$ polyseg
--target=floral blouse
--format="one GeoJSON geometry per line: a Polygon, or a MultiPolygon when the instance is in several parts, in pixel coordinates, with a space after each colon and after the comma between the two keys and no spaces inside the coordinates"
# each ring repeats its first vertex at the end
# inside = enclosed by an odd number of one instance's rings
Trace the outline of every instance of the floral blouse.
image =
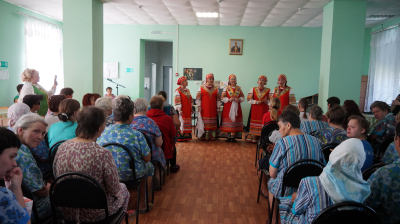
{"type": "Polygon", "coordinates": [[[0,187],[0,223],[5,224],[25,224],[29,221],[30,217],[26,208],[21,207],[18,202],[14,194],[8,189],[4,187],[0,187]]]}

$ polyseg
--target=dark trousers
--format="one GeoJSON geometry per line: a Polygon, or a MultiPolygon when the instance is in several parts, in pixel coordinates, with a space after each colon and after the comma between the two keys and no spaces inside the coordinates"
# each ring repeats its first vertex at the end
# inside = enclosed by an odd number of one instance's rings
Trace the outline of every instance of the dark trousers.
{"type": "Polygon", "coordinates": [[[176,151],[176,147],[174,147],[173,157],[169,160],[170,162],[171,167],[177,166],[176,165],[176,154],[177,156],[176,151]]]}

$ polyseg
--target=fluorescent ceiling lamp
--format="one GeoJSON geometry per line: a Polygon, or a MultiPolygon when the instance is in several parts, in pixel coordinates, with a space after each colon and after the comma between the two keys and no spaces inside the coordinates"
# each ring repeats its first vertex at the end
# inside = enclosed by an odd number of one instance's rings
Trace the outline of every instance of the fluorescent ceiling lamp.
{"type": "Polygon", "coordinates": [[[217,12],[197,12],[196,15],[197,17],[210,18],[218,18],[218,16],[219,16],[217,12]]]}
{"type": "Polygon", "coordinates": [[[390,18],[395,16],[393,15],[373,15],[371,16],[366,18],[367,21],[376,21],[389,19],[390,18]]]}

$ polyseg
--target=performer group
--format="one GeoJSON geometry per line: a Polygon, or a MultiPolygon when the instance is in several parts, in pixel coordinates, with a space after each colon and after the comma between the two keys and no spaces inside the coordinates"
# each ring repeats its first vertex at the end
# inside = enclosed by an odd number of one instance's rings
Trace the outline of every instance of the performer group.
{"type": "MultiPolygon", "coordinates": [[[[243,118],[241,106],[245,99],[241,87],[237,85],[237,78],[232,73],[229,77],[229,85],[224,88],[221,94],[218,92],[218,88],[214,85],[214,75],[211,73],[206,76],[206,82],[200,86],[197,92],[195,102],[197,106],[197,117],[196,134],[199,139],[208,141],[216,140],[219,138],[226,138],[228,142],[236,142],[236,139],[241,139],[243,130],[243,118]],[[219,120],[218,115],[222,111],[221,120],[219,120]],[[222,108],[221,101],[224,103],[222,108]]],[[[270,106],[276,108],[275,103],[276,101],[280,102],[279,115],[284,107],[290,104],[296,104],[295,96],[291,87],[287,86],[287,77],[282,73],[278,78],[278,84],[272,92],[266,86],[268,80],[266,76],[260,76],[257,82],[258,86],[251,88],[247,95],[247,102],[251,104],[248,126],[249,126],[249,134],[245,139],[246,141],[256,143],[261,135],[263,115],[270,111],[270,106]],[[274,98],[274,105],[270,105],[270,101],[274,98]]],[[[177,84],[181,86],[176,89],[174,98],[175,108],[179,113],[179,117],[181,124],[178,137],[178,141],[188,141],[192,139],[192,114],[196,113],[191,94],[187,87],[189,81],[183,76],[178,79],[177,84]]]]}

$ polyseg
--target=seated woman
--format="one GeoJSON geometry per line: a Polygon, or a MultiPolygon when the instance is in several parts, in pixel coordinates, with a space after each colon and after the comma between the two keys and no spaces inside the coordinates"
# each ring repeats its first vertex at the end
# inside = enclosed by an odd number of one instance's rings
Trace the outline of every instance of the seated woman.
{"type": "Polygon", "coordinates": [[[94,106],[95,104],[96,98],[94,94],[88,93],[84,95],[82,101],[82,103],[83,107],[90,106],[94,106]]]}
{"type": "MultiPolygon", "coordinates": [[[[116,213],[122,206],[126,213],[129,199],[129,193],[126,187],[123,183],[119,183],[117,169],[111,152],[97,144],[96,140],[101,134],[105,128],[105,115],[103,110],[95,107],[84,107],[77,115],[78,126],[76,130],[77,137],[67,141],[60,145],[54,160],[54,172],[56,177],[69,172],[79,172],[90,176],[99,182],[106,194],[107,198],[109,215],[116,213]]],[[[95,222],[105,219],[105,215],[104,210],[92,209],[60,208],[65,218],[70,221],[87,222],[95,222]]]]}
{"type": "Polygon", "coordinates": [[[150,105],[151,109],[147,112],[147,116],[154,121],[155,121],[160,130],[162,134],[163,141],[162,148],[163,149],[165,158],[169,160],[171,165],[170,172],[172,173],[179,172],[180,166],[176,164],[176,156],[175,143],[174,139],[176,136],[176,131],[174,123],[171,117],[170,117],[162,110],[164,102],[164,98],[161,96],[153,96],[150,101],[150,105]]]}
{"type": "Polygon", "coordinates": [[[263,115],[262,123],[263,125],[271,121],[276,121],[281,113],[280,110],[280,106],[281,106],[279,98],[272,98],[270,101],[270,106],[269,104],[270,110],[271,111],[269,111],[263,115]]]}
{"type": "MultiPolygon", "coordinates": [[[[163,143],[161,132],[156,123],[151,119],[146,116],[147,115],[148,101],[142,98],[137,98],[134,102],[135,107],[134,110],[134,118],[132,123],[130,126],[134,129],[139,131],[143,134],[147,135],[150,139],[152,144],[152,155],[153,161],[158,161],[160,166],[164,168],[166,164],[165,156],[161,148],[163,143]]],[[[155,169],[155,176],[158,181],[159,173],[159,169],[155,169]]]]}
{"type": "Polygon", "coordinates": [[[48,137],[49,147],[50,147],[59,141],[72,139],[76,137],[75,132],[78,124],[76,122],[76,114],[80,108],[80,104],[77,100],[71,99],[66,99],[61,101],[59,107],[59,112],[58,117],[61,121],[53,124],[48,131],[48,137]]]}
{"type": "Polygon", "coordinates": [[[309,113],[307,113],[307,110],[309,106],[308,101],[306,98],[301,98],[303,99],[300,99],[298,104],[298,108],[300,112],[300,118],[301,122],[308,121],[309,119],[309,113]]]}
{"type": "Polygon", "coordinates": [[[301,131],[307,134],[310,134],[314,132],[318,131],[327,127],[329,127],[328,123],[322,121],[323,110],[317,105],[315,105],[309,108],[309,117],[308,115],[309,120],[307,121],[301,122],[300,128],[300,132],[301,131]]]}
{"type": "Polygon", "coordinates": [[[395,146],[394,142],[390,144],[386,150],[381,160],[381,162],[385,163],[386,164],[390,164],[400,159],[399,153],[397,151],[395,147],[395,146]]]}
{"type": "Polygon", "coordinates": [[[293,105],[288,105],[282,109],[282,112],[287,111],[291,111],[298,115],[300,118],[300,112],[299,108],[293,105]]]}
{"type": "Polygon", "coordinates": [[[366,136],[368,132],[369,128],[369,122],[362,116],[353,115],[349,117],[349,118],[347,130],[347,137],[350,138],[356,138],[362,141],[364,147],[364,151],[366,155],[366,158],[364,163],[361,169],[362,172],[373,165],[373,162],[374,156],[372,147],[366,139],[366,136]]]}
{"type": "Polygon", "coordinates": [[[330,155],[330,160],[319,177],[308,177],[301,180],[297,193],[293,193],[291,197],[281,198],[281,203],[279,207],[281,222],[282,224],[297,223],[303,223],[310,224],[321,211],[330,206],[341,202],[350,201],[361,203],[366,199],[371,192],[369,183],[362,178],[361,169],[365,160],[365,154],[362,142],[357,139],[353,138],[345,141],[338,146],[330,155]],[[352,163],[352,167],[347,165],[352,163]]]}
{"type": "MultiPolygon", "coordinates": [[[[113,110],[116,123],[106,128],[102,134],[97,140],[98,144],[103,145],[110,143],[118,143],[124,145],[129,148],[130,151],[134,158],[135,164],[136,178],[146,176],[148,184],[147,187],[149,193],[152,185],[152,177],[154,173],[154,168],[151,162],[150,163],[151,157],[150,150],[144,137],[140,132],[133,129],[130,126],[134,118],[134,103],[129,99],[121,97],[117,97],[113,102],[113,110]]],[[[120,181],[128,181],[133,180],[133,173],[129,166],[130,157],[126,151],[119,147],[111,147],[107,148],[112,152],[117,168],[120,181]]],[[[145,189],[144,185],[145,181],[142,181],[141,190],[139,193],[140,203],[139,212],[142,213],[146,211],[145,196],[145,189]]],[[[136,204],[133,200],[129,207],[130,209],[136,204]]],[[[150,204],[150,208],[152,208],[153,204],[150,204]]]]}
{"type": "Polygon", "coordinates": [[[389,105],[388,106],[385,102],[379,101],[375,101],[375,102],[371,104],[370,108],[373,113],[375,118],[379,121],[374,128],[371,134],[369,135],[368,140],[371,144],[376,154],[382,143],[387,139],[394,136],[396,124],[396,120],[394,115],[391,112],[389,105]]]}
{"type": "MultiPolygon", "coordinates": [[[[46,132],[47,124],[43,118],[37,114],[32,113],[21,116],[13,127],[15,133],[18,137],[22,144],[16,158],[17,165],[21,168],[23,175],[23,182],[33,194],[34,199],[37,209],[39,218],[44,218],[51,215],[51,208],[49,198],[49,193],[50,183],[45,184],[43,180],[43,176],[29,148],[36,148],[43,139],[46,132]]],[[[32,217],[32,223],[35,222],[33,215],[32,217]]]]}
{"type": "MultiPolygon", "coordinates": [[[[112,113],[113,113],[112,108],[112,100],[114,100],[110,97],[101,97],[103,98],[98,98],[95,103],[95,106],[100,108],[103,109],[106,113],[107,117],[106,118],[106,127],[107,127],[115,123],[114,117],[112,113]]],[[[114,97],[115,99],[115,96],[114,97]]]]}
{"type": "Polygon", "coordinates": [[[51,113],[46,115],[45,117],[45,121],[48,123],[47,130],[48,131],[51,125],[60,121],[59,117],[58,119],[59,109],[60,102],[67,98],[63,95],[53,95],[53,96],[49,98],[48,105],[49,109],[51,113]]]}
{"type": "MultiPolygon", "coordinates": [[[[344,100],[343,109],[345,110],[346,114],[346,116],[342,126],[345,129],[347,129],[347,125],[349,121],[349,117],[355,115],[363,117],[358,106],[354,100],[346,100],[345,102],[344,100]]],[[[368,130],[367,131],[368,133],[368,130]]]]}
{"type": "Polygon", "coordinates": [[[319,139],[321,145],[323,145],[331,143],[339,143],[339,144],[345,140],[348,139],[346,129],[345,131],[342,127],[345,117],[345,112],[343,108],[339,105],[337,105],[329,109],[329,110],[326,114],[326,115],[328,119],[328,123],[329,127],[320,130],[316,132],[313,136],[314,136],[319,139]]]}
{"type": "MultiPolygon", "coordinates": [[[[375,210],[379,216],[382,224],[399,223],[400,219],[400,213],[399,215],[400,207],[399,193],[400,191],[400,158],[390,164],[380,168],[372,174],[368,180],[371,187],[371,193],[365,201],[365,205],[369,206],[375,210]]],[[[397,124],[395,132],[395,137],[394,141],[395,149],[399,157],[400,151],[400,124],[397,124]]]]}
{"type": "Polygon", "coordinates": [[[6,187],[0,187],[0,196],[1,200],[0,213],[0,223],[31,224],[30,215],[27,210],[25,204],[21,188],[21,184],[23,179],[23,174],[20,168],[18,167],[15,159],[18,153],[18,150],[21,146],[21,142],[17,136],[11,131],[6,129],[7,128],[0,127],[0,159],[1,163],[0,170],[0,178],[5,180],[6,187]]]}
{"type": "Polygon", "coordinates": [[[166,92],[162,90],[157,93],[157,95],[161,95],[164,99],[163,111],[169,116],[172,118],[175,125],[176,130],[179,130],[181,125],[181,123],[179,119],[179,117],[175,108],[167,102],[167,94],[166,92]]]}

